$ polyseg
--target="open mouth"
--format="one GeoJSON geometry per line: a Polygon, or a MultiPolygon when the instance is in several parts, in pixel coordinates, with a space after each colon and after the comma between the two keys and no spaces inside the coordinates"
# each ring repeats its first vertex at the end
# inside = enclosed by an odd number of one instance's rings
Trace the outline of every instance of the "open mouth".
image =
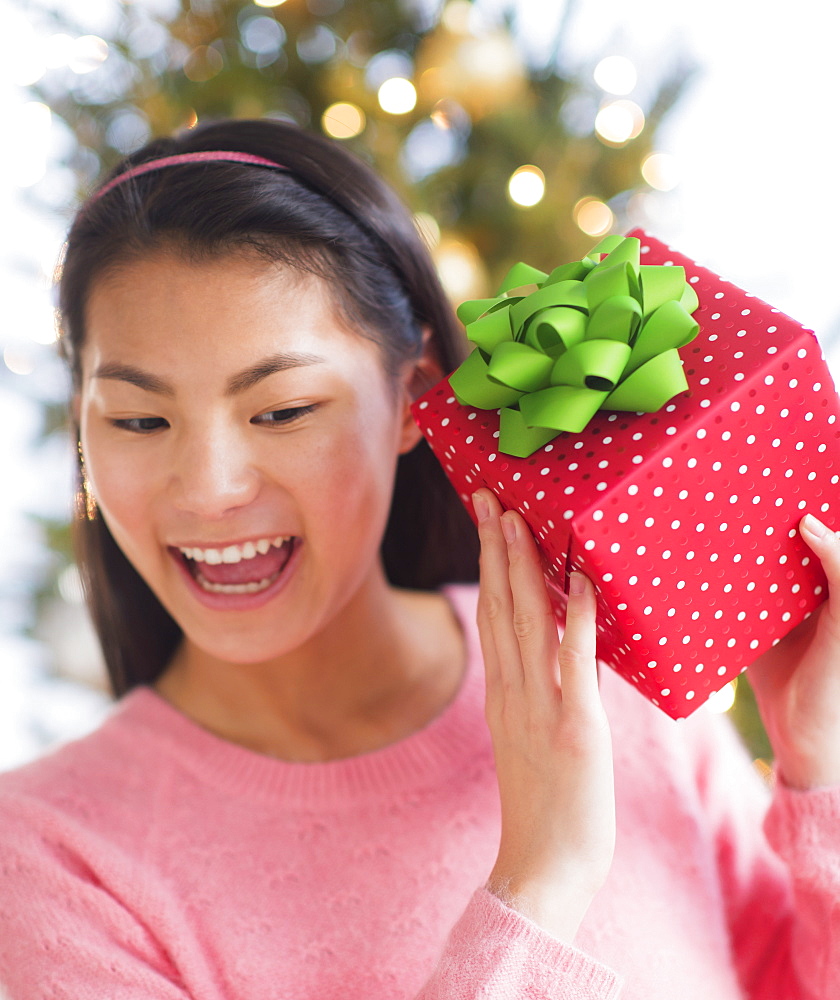
{"type": "Polygon", "coordinates": [[[220,549],[180,548],[172,549],[200,588],[207,593],[227,595],[254,595],[266,590],[277,581],[290,559],[297,541],[296,536],[279,536],[272,538],[265,538],[239,545],[233,545],[220,549]]]}

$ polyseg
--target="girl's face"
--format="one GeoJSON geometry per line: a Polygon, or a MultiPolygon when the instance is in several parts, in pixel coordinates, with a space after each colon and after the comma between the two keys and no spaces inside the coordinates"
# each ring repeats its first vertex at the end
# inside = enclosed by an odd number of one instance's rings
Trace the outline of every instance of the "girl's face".
{"type": "Polygon", "coordinates": [[[129,266],[94,286],[88,306],[86,340],[82,353],[83,384],[77,402],[87,473],[101,512],[116,542],[193,644],[226,662],[263,662],[296,648],[323,627],[379,569],[378,550],[389,511],[397,457],[416,443],[419,434],[408,411],[410,364],[395,389],[384,372],[378,345],[343,327],[323,280],[254,260],[231,258],[197,266],[163,255],[129,266]]]}

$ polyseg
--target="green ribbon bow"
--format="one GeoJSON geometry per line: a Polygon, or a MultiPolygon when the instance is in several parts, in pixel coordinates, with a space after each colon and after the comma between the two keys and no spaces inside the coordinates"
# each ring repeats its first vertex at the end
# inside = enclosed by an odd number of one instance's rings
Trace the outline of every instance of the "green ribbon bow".
{"type": "Polygon", "coordinates": [[[615,235],[606,237],[581,260],[562,265],[548,274],[522,262],[513,265],[494,298],[463,301],[456,312],[475,348],[448,380],[460,404],[486,409],[501,409],[499,451],[525,458],[563,431],[579,433],[599,409],[653,412],[688,387],[678,351],[696,336],[700,327],[691,315],[699,306],[697,295],[686,279],[684,267],[640,265],[640,239],[615,235]],[[512,296],[507,292],[534,283],[538,289],[526,295],[512,296]]]}

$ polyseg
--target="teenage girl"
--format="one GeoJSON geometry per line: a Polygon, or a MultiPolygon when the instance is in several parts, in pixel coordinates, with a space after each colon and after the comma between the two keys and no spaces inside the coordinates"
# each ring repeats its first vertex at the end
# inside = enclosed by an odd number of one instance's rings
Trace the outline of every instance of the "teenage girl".
{"type": "Polygon", "coordinates": [[[0,777],[0,979],[11,1000],[330,1000],[336,998],[679,1000],[830,1000],[840,992],[840,540],[809,515],[799,528],[828,575],[831,599],[749,671],[776,758],[773,794],[759,780],[727,719],[703,711],[674,724],[610,670],[595,670],[595,591],[584,575],[572,575],[565,632],[559,639],[528,525],[484,488],[473,497],[481,549],[479,587],[476,532],[412,421],[410,402],[462,359],[462,338],[411,218],[379,177],[339,145],[275,120],[216,123],[149,144],[125,161],[83,205],[69,233],[60,280],[61,345],[71,371],[81,480],[76,552],[116,701],[100,729],[0,777]]]}

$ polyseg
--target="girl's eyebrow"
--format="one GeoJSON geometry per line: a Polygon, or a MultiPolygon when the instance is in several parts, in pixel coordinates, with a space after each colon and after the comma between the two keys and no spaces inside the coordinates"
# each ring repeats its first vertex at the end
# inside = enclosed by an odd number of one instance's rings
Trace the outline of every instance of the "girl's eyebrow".
{"type": "MultiPolygon", "coordinates": [[[[231,377],[227,382],[226,395],[234,395],[244,392],[271,375],[297,367],[306,366],[325,362],[326,358],[314,354],[281,352],[266,357],[231,377]]],[[[174,398],[176,393],[173,385],[164,379],[133,365],[116,362],[105,362],[94,371],[92,377],[129,382],[146,391],[174,398]]]]}

